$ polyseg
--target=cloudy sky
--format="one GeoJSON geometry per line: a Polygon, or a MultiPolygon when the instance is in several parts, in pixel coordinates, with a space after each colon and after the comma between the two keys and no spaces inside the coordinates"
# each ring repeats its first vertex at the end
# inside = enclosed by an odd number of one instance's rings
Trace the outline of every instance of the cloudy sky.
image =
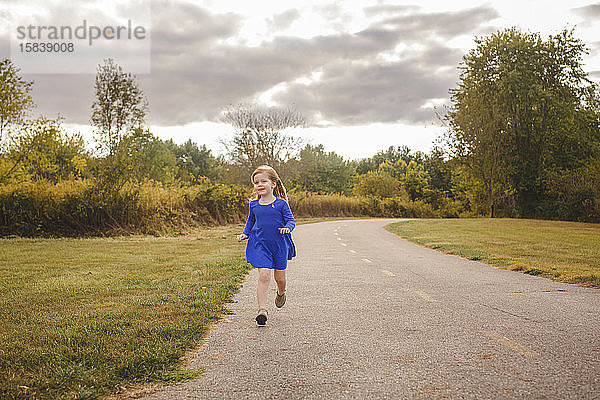
{"type": "MultiPolygon", "coordinates": [[[[10,57],[15,23],[64,24],[63,20],[96,22],[100,15],[120,21],[131,20],[149,31],[147,56],[151,73],[135,73],[150,105],[148,122],[153,132],[162,139],[171,138],[180,143],[189,138],[218,152],[222,150],[216,139],[232,134],[232,128],[219,122],[219,114],[227,105],[245,102],[284,106],[294,105],[310,122],[309,127],[288,132],[349,158],[367,157],[391,145],[407,145],[414,150],[428,151],[435,139],[444,129],[436,118],[433,106],[448,103],[448,90],[456,86],[458,65],[463,55],[474,46],[473,38],[485,36],[505,27],[518,26],[523,30],[540,32],[544,37],[566,28],[575,28],[575,33],[590,49],[590,54],[584,58],[585,68],[596,81],[600,80],[600,4],[592,1],[526,0],[512,1],[335,1],[235,1],[231,0],[177,1],[86,2],[56,1],[0,0],[0,17],[4,27],[0,35],[0,57],[10,57]]],[[[80,131],[89,136],[90,107],[93,100],[94,67],[72,73],[66,66],[65,73],[22,74],[26,79],[35,81],[33,96],[38,106],[36,112],[53,118],[60,112],[68,129],[80,131]]],[[[127,66],[134,52],[122,48],[113,54],[117,63],[127,66]]],[[[96,66],[102,61],[99,42],[91,56],[96,66]]],[[[55,63],[37,63],[50,71],[55,63]]],[[[141,62],[143,53],[134,57],[141,62]]]]}

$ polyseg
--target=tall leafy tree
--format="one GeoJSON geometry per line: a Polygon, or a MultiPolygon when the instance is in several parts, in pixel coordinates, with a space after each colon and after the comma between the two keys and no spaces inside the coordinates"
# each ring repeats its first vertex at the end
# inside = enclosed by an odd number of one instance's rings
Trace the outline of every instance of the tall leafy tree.
{"type": "Polygon", "coordinates": [[[402,160],[407,164],[413,161],[419,161],[418,155],[412,155],[409,146],[390,146],[387,150],[378,152],[370,158],[361,159],[358,163],[357,168],[357,172],[360,174],[364,174],[370,171],[377,170],[381,164],[387,161],[392,164],[396,163],[398,160],[402,160]]]}
{"type": "Polygon", "coordinates": [[[0,61],[0,146],[3,142],[6,129],[10,124],[21,122],[26,115],[28,111],[34,107],[34,103],[30,94],[32,89],[33,81],[26,81],[18,74],[19,69],[15,67],[10,59],[7,58],[0,61]]]}
{"type": "Polygon", "coordinates": [[[366,173],[357,176],[357,181],[353,189],[353,193],[360,196],[370,196],[384,198],[398,197],[401,192],[401,183],[387,171],[380,169],[375,171],[369,171],[366,173]]]}
{"type": "Polygon", "coordinates": [[[97,180],[97,187],[106,192],[118,191],[126,182],[139,182],[149,179],[166,183],[173,183],[178,175],[178,170],[176,156],[170,148],[168,144],[156,137],[146,128],[135,128],[118,142],[112,153],[96,160],[95,164],[92,169],[97,180]]]}
{"type": "Polygon", "coordinates": [[[514,27],[476,40],[476,47],[465,56],[461,65],[458,88],[451,90],[452,108],[448,114],[450,125],[450,139],[454,154],[467,166],[470,173],[483,184],[488,195],[489,214],[493,217],[495,200],[503,193],[514,190],[520,215],[536,216],[547,190],[546,183],[549,172],[555,169],[572,168],[591,155],[598,139],[597,132],[583,121],[589,121],[590,113],[585,97],[593,85],[582,68],[582,55],[587,52],[583,43],[575,37],[572,30],[565,30],[544,40],[536,33],[524,33],[514,27]]]}
{"type": "Polygon", "coordinates": [[[175,154],[177,160],[178,174],[178,178],[184,181],[191,181],[200,182],[205,177],[213,180],[219,178],[219,168],[217,165],[216,158],[212,155],[211,150],[204,145],[200,147],[189,138],[185,143],[178,145],[171,139],[165,143],[171,151],[175,154]]]}
{"type": "Polygon", "coordinates": [[[351,194],[355,182],[355,168],[353,164],[344,160],[343,157],[333,152],[325,152],[323,145],[314,146],[307,144],[300,152],[298,158],[291,159],[285,164],[284,171],[292,187],[303,190],[319,193],[336,193],[351,194]]]}
{"type": "Polygon", "coordinates": [[[400,158],[395,162],[387,161],[380,164],[378,171],[381,173],[387,174],[393,177],[399,181],[400,185],[406,192],[412,201],[423,198],[425,190],[429,187],[430,178],[428,175],[423,163],[419,163],[416,161],[411,161],[407,163],[404,159],[400,158]]]}
{"type": "Polygon", "coordinates": [[[11,167],[0,175],[0,182],[3,182],[15,174],[31,178],[42,178],[54,182],[66,179],[83,177],[86,169],[88,156],[83,138],[79,133],[69,135],[62,128],[60,118],[54,120],[41,116],[36,119],[23,122],[13,133],[9,148],[8,157],[11,163],[11,167]]]}
{"type": "Polygon", "coordinates": [[[91,121],[92,125],[97,128],[101,146],[107,150],[109,154],[114,153],[116,147],[124,135],[136,128],[141,128],[145,120],[148,103],[133,74],[124,72],[111,58],[104,60],[104,64],[98,66],[95,81],[96,98],[92,104],[91,121]]]}
{"type": "Polygon", "coordinates": [[[439,147],[434,147],[425,157],[423,164],[426,171],[430,178],[430,186],[432,190],[435,190],[448,193],[452,191],[453,187],[452,180],[452,168],[448,160],[446,160],[446,156],[443,150],[439,147]]]}

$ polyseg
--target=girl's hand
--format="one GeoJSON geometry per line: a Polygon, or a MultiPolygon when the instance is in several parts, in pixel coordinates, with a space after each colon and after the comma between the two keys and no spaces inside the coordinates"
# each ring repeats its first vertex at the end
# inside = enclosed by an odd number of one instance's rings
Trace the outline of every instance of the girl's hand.
{"type": "Polygon", "coordinates": [[[248,236],[244,234],[239,234],[241,235],[237,235],[237,241],[240,242],[246,239],[248,239],[248,236]]]}
{"type": "Polygon", "coordinates": [[[283,234],[290,233],[290,232],[289,228],[279,228],[280,233],[283,234]]]}

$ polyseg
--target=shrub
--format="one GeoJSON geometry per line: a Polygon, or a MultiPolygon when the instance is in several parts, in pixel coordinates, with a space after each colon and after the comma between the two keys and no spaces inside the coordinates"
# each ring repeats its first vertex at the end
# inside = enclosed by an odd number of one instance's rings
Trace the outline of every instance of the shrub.
{"type": "Polygon", "coordinates": [[[141,184],[127,184],[115,191],[99,189],[93,182],[84,180],[64,181],[56,184],[41,180],[0,186],[0,235],[41,236],[65,235],[69,236],[129,233],[159,234],[174,229],[182,229],[198,225],[217,224],[242,221],[247,216],[247,200],[250,194],[249,189],[237,186],[205,183],[201,185],[191,186],[166,185],[152,181],[147,181],[141,184]]]}
{"type": "MultiPolygon", "coordinates": [[[[244,222],[248,212],[248,202],[253,193],[246,187],[205,182],[192,186],[169,185],[149,180],[139,184],[127,183],[117,190],[111,190],[87,180],[73,180],[54,183],[43,180],[0,185],[0,236],[16,235],[29,237],[36,236],[93,236],[137,233],[146,234],[162,234],[175,230],[180,230],[197,226],[244,222]]],[[[432,217],[436,215],[431,205],[418,201],[410,201],[404,197],[381,198],[375,197],[353,197],[340,194],[318,194],[307,192],[294,192],[289,194],[290,205],[295,217],[432,217]]]]}
{"type": "Polygon", "coordinates": [[[340,194],[318,194],[307,192],[294,192],[288,194],[290,206],[295,216],[300,217],[347,217],[364,215],[361,208],[359,198],[347,196],[340,194]]]}

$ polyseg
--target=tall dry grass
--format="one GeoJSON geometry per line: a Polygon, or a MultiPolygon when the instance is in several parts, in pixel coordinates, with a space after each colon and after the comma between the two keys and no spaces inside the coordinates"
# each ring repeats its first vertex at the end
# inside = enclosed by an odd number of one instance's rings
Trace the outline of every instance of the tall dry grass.
{"type": "MultiPolygon", "coordinates": [[[[248,187],[210,183],[189,186],[177,185],[166,185],[149,180],[140,184],[129,183],[117,190],[101,190],[90,180],[70,180],[55,184],[47,181],[24,182],[19,184],[0,185],[0,236],[98,236],[135,233],[161,235],[201,226],[244,222],[248,212],[248,203],[253,191],[248,187]]],[[[400,198],[352,197],[339,194],[317,194],[306,192],[294,192],[289,194],[289,202],[294,215],[301,217],[436,217],[431,205],[400,198]]]]}
{"type": "Polygon", "coordinates": [[[308,217],[358,217],[362,216],[379,217],[435,217],[437,216],[431,205],[418,201],[413,202],[403,198],[354,197],[337,194],[316,194],[308,192],[296,192],[289,194],[290,206],[295,216],[308,217]]]}
{"type": "Polygon", "coordinates": [[[91,181],[78,180],[61,182],[56,184],[45,181],[27,182],[0,186],[0,235],[37,236],[52,236],[107,235],[133,233],[158,234],[200,225],[211,225],[242,221],[247,216],[247,200],[250,194],[249,189],[235,185],[209,184],[190,186],[169,186],[154,182],[147,182],[140,184],[127,184],[118,190],[110,191],[99,190],[91,181]]]}

